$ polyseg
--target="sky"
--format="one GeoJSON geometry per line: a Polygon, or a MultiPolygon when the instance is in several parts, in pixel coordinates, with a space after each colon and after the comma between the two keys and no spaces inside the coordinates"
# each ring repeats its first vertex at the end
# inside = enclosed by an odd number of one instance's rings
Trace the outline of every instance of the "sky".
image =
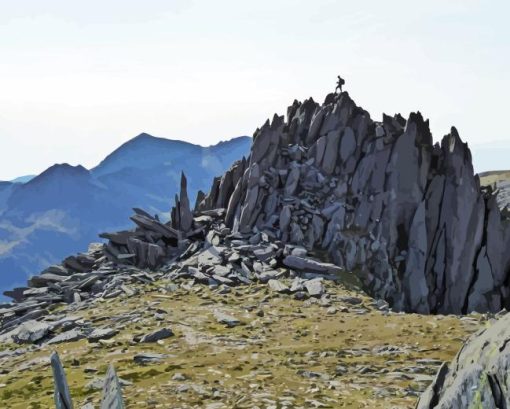
{"type": "Polygon", "coordinates": [[[383,113],[405,115],[419,109],[430,121],[434,137],[438,141],[454,124],[470,146],[483,147],[494,141],[510,147],[510,134],[507,129],[510,62],[510,2],[506,0],[351,1],[313,0],[230,1],[224,0],[90,0],[86,1],[52,0],[0,0],[0,180],[8,180],[22,175],[39,173],[54,163],[64,162],[92,167],[119,145],[142,132],[207,145],[242,135],[249,135],[275,113],[283,114],[294,99],[302,100],[311,96],[320,103],[335,87],[336,76],[341,73],[351,97],[378,121],[383,113]]]}

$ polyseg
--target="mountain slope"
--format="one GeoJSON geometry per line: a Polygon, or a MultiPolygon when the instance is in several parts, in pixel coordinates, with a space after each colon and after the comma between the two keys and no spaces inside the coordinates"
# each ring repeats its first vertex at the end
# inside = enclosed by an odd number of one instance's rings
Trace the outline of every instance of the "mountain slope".
{"type": "Polygon", "coordinates": [[[98,394],[92,390],[103,378],[108,360],[118,369],[127,406],[164,405],[190,407],[205,403],[209,408],[240,407],[411,407],[418,396],[433,379],[432,374],[440,367],[435,383],[424,395],[423,407],[464,408],[469,401],[481,407],[507,407],[508,318],[464,347],[450,368],[440,363],[451,358],[465,336],[491,323],[492,314],[479,314],[471,311],[494,311],[510,306],[508,238],[510,222],[498,209],[492,190],[483,188],[473,171],[470,152],[455,130],[434,145],[427,123],[419,113],[412,113],[406,121],[399,114],[376,123],[344,93],[329,95],[322,107],[310,100],[289,107],[288,123],[278,116],[256,131],[249,158],[238,161],[222,176],[215,178],[208,196],[201,195],[196,211],[192,213],[184,175],[168,223],[138,208],[131,218],[137,228],[103,235],[109,243],[90,246],[87,253],[71,256],[30,280],[28,288],[18,288],[8,293],[16,301],[0,306],[0,342],[6,344],[0,362],[6,370],[4,398],[14,408],[49,406],[51,398],[47,364],[50,351],[58,349],[72,378],[72,395],[82,404],[98,403],[98,394]],[[93,373],[102,376],[89,382],[93,373]],[[408,309],[415,314],[395,312],[408,309]]]}
{"type": "Polygon", "coordinates": [[[92,173],[96,176],[114,173],[125,168],[132,167],[139,169],[153,168],[156,164],[169,164],[182,156],[189,156],[194,157],[201,154],[204,148],[200,146],[185,142],[160,138],[143,133],[125,143],[106,157],[98,166],[92,169],[92,173]]]}
{"type": "Polygon", "coordinates": [[[6,182],[0,183],[0,291],[25,283],[27,278],[69,254],[85,250],[89,242],[98,241],[98,233],[107,230],[117,230],[128,226],[132,207],[140,207],[167,219],[182,170],[187,170],[190,191],[194,196],[199,189],[204,190],[210,184],[211,172],[222,173],[236,160],[248,153],[251,137],[241,137],[210,147],[203,147],[180,141],[169,140],[142,134],[124,144],[109,155],[96,167],[89,171],[81,166],[74,167],[67,164],[54,165],[36,177],[23,184],[6,182]]]}
{"type": "Polygon", "coordinates": [[[5,210],[7,203],[7,201],[11,194],[14,187],[14,183],[8,182],[0,182],[0,214],[5,210]]]}
{"type": "Polygon", "coordinates": [[[26,183],[28,182],[37,176],[38,175],[25,175],[16,178],[10,181],[13,183],[26,183]]]}

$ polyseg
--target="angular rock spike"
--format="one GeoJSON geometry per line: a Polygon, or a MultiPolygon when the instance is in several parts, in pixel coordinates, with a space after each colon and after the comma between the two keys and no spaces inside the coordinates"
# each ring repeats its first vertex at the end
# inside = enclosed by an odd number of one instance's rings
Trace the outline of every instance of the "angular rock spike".
{"type": "Polygon", "coordinates": [[[179,199],[177,193],[174,198],[175,206],[172,207],[171,212],[171,224],[173,229],[179,230],[180,228],[180,210],[179,212],[180,204],[179,199]]]}
{"type": "Polygon", "coordinates": [[[180,196],[180,206],[179,210],[180,214],[180,230],[187,232],[192,228],[193,217],[190,209],[190,205],[187,190],[187,180],[184,172],[181,173],[180,196]]]}
{"type": "Polygon", "coordinates": [[[113,365],[110,363],[105,379],[103,389],[103,394],[100,409],[124,409],[123,397],[122,396],[122,391],[119,380],[113,365]]]}
{"type": "Polygon", "coordinates": [[[206,197],[205,193],[201,190],[200,189],[197,193],[196,201],[195,202],[195,206],[194,210],[197,211],[199,211],[203,205],[202,203],[206,197]]]}
{"type": "Polygon", "coordinates": [[[54,397],[55,405],[56,409],[73,409],[73,405],[64,370],[58,354],[57,352],[53,352],[50,358],[52,369],[54,381],[54,397]]]}

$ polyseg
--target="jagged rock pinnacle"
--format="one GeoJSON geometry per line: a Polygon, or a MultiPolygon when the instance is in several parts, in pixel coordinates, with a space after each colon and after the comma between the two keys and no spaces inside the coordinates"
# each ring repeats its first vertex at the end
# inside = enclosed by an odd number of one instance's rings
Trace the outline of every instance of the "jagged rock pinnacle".
{"type": "Polygon", "coordinates": [[[309,249],[325,249],[335,263],[349,270],[358,270],[369,294],[388,300],[394,309],[426,313],[463,313],[471,311],[496,311],[510,304],[509,271],[510,255],[502,249],[510,247],[510,226],[501,221],[499,210],[480,189],[478,178],[474,175],[469,148],[460,139],[455,128],[438,144],[434,144],[428,123],[419,112],[411,113],[407,121],[399,114],[392,117],[384,115],[382,123],[373,121],[368,113],[354,103],[347,92],[329,94],[322,106],[309,99],[301,103],[296,101],[287,109],[287,122],[277,115],[255,132],[251,155],[247,162],[237,163],[223,177],[215,179],[210,192],[197,208],[202,210],[223,207],[227,209],[227,226],[242,233],[269,230],[286,242],[305,245],[309,249]]]}

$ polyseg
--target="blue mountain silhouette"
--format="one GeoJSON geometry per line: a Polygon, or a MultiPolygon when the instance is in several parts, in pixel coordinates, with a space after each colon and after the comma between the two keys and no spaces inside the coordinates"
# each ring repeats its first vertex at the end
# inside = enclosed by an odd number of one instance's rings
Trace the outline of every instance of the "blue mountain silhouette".
{"type": "Polygon", "coordinates": [[[80,166],[57,164],[25,183],[0,182],[0,292],[19,284],[23,285],[30,276],[74,253],[86,250],[89,243],[99,241],[98,233],[130,227],[129,217],[133,207],[140,207],[164,219],[169,217],[174,195],[178,192],[181,171],[185,172],[188,179],[188,189],[192,202],[199,188],[207,192],[214,176],[223,174],[234,161],[248,154],[251,142],[250,137],[240,137],[208,147],[204,147],[181,141],[155,137],[144,133],[128,141],[109,155],[97,166],[90,170],[80,166]]]}

